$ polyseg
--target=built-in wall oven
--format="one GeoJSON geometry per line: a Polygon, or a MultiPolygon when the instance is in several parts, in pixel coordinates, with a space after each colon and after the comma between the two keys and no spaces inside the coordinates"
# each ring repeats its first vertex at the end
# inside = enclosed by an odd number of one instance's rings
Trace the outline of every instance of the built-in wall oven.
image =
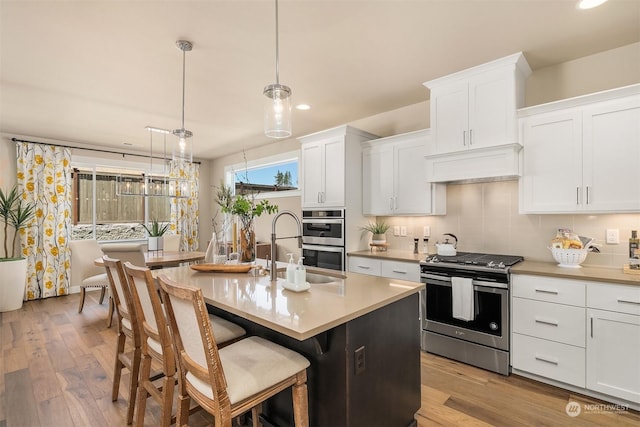
{"type": "Polygon", "coordinates": [[[344,225],[345,213],[343,209],[337,209],[335,210],[303,210],[302,227],[303,225],[302,249],[303,263],[308,266],[344,271],[345,267],[345,234],[344,225]]]}
{"type": "Polygon", "coordinates": [[[519,256],[511,256],[487,254],[459,253],[454,257],[432,256],[421,262],[421,280],[426,286],[421,296],[422,314],[422,337],[421,342],[423,350],[506,375],[509,375],[509,302],[510,280],[509,267],[523,259],[519,256]],[[468,304],[468,315],[460,317],[455,304],[468,304]],[[466,294],[454,294],[453,287],[460,284],[468,286],[466,294]],[[470,300],[460,302],[460,298],[466,298],[470,300]]]}

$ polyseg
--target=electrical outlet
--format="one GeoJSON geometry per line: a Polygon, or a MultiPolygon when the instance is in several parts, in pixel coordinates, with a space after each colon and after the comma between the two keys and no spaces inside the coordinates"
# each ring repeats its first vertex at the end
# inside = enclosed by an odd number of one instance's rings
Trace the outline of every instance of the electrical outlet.
{"type": "Polygon", "coordinates": [[[365,348],[366,347],[362,346],[360,347],[354,351],[354,367],[355,375],[358,375],[365,371],[365,348]]]}
{"type": "Polygon", "coordinates": [[[423,229],[423,237],[427,238],[430,237],[430,226],[424,226],[423,229]]]}
{"type": "Polygon", "coordinates": [[[407,230],[406,226],[401,226],[400,229],[400,235],[403,236],[407,236],[407,230]]]}
{"type": "Polygon", "coordinates": [[[619,229],[606,229],[606,244],[619,244],[619,229]]]}
{"type": "Polygon", "coordinates": [[[400,236],[400,226],[394,226],[393,229],[393,235],[396,236],[400,236]]]}

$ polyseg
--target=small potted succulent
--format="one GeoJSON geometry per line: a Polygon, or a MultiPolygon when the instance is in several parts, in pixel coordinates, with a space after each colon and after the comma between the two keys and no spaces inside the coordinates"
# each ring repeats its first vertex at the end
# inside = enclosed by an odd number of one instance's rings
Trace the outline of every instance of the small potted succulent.
{"type": "Polygon", "coordinates": [[[0,188],[0,217],[3,223],[4,239],[3,255],[0,259],[0,275],[3,283],[0,289],[0,312],[15,310],[21,308],[24,297],[27,269],[27,259],[15,254],[15,249],[18,235],[21,229],[26,228],[35,215],[35,204],[23,202],[22,195],[15,185],[10,192],[5,192],[0,188]],[[11,252],[9,252],[9,226],[15,230],[11,242],[11,252]]]}
{"type": "Polygon", "coordinates": [[[390,226],[383,221],[378,223],[377,221],[374,223],[370,223],[366,226],[361,228],[364,230],[372,233],[372,244],[381,244],[386,243],[386,233],[390,226]]]}
{"type": "Polygon", "coordinates": [[[163,251],[163,236],[169,228],[170,223],[164,223],[159,222],[157,218],[151,220],[149,227],[148,225],[141,224],[148,233],[148,251],[163,251]]]}

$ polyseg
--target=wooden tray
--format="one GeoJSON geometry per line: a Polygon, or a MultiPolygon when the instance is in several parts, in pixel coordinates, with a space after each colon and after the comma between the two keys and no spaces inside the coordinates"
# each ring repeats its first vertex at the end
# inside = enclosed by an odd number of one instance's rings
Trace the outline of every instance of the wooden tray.
{"type": "Polygon", "coordinates": [[[631,269],[628,263],[623,266],[623,273],[628,274],[640,274],[640,270],[636,269],[631,269]]]}
{"type": "Polygon", "coordinates": [[[191,264],[190,268],[201,272],[224,273],[245,273],[249,271],[254,266],[250,264],[225,265],[223,264],[191,264]]]}

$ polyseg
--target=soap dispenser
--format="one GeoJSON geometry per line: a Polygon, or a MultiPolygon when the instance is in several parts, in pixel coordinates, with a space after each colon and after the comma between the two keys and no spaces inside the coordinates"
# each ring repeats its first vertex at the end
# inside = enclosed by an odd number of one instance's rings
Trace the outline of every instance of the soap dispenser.
{"type": "Polygon", "coordinates": [[[286,269],[286,281],[291,284],[295,283],[295,276],[296,266],[294,262],[293,253],[286,253],[289,258],[288,263],[286,269]]]}
{"type": "Polygon", "coordinates": [[[295,271],[295,285],[298,287],[304,286],[306,283],[306,270],[303,264],[303,261],[304,257],[300,257],[298,261],[298,264],[295,271]]]}

